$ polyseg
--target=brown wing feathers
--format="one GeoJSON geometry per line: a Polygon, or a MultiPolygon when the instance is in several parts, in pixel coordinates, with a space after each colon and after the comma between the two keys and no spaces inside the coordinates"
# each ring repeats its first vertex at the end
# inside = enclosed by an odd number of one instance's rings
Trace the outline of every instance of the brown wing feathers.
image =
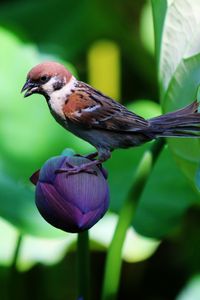
{"type": "Polygon", "coordinates": [[[76,90],[71,93],[68,97],[67,101],[64,107],[64,112],[67,118],[74,122],[83,124],[89,128],[97,128],[106,130],[127,131],[133,131],[148,127],[149,122],[137,115],[130,112],[123,106],[117,102],[97,91],[84,83],[80,83],[76,90]]]}

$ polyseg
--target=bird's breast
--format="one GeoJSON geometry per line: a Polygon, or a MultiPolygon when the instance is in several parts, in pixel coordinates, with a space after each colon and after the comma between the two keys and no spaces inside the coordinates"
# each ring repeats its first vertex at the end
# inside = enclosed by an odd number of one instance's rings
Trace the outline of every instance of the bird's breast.
{"type": "Polygon", "coordinates": [[[60,118],[65,118],[64,111],[63,113],[63,108],[67,99],[66,100],[66,96],[63,97],[63,96],[59,94],[54,92],[51,96],[49,101],[49,105],[50,109],[53,114],[59,115],[60,118]]]}
{"type": "Polygon", "coordinates": [[[51,110],[55,114],[59,115],[59,117],[65,119],[65,115],[64,108],[68,101],[68,99],[72,92],[72,90],[74,87],[76,83],[76,79],[72,76],[72,77],[69,82],[70,83],[65,84],[62,88],[51,93],[51,95],[48,103],[51,110]]]}

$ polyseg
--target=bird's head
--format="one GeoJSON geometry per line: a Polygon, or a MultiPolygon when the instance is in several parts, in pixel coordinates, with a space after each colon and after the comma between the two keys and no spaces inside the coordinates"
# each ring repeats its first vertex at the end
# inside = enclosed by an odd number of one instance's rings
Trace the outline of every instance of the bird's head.
{"type": "Polygon", "coordinates": [[[72,74],[62,65],[56,62],[50,62],[45,62],[37,65],[31,69],[27,76],[27,79],[21,91],[22,92],[26,91],[23,97],[27,97],[35,93],[41,94],[45,96],[47,99],[51,97],[51,94],[57,90],[61,89],[63,86],[69,82],[72,76],[72,74]]]}

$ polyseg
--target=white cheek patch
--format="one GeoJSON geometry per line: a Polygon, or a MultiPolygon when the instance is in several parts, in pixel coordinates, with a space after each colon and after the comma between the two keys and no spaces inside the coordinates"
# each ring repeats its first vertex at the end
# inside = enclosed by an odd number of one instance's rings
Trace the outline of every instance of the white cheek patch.
{"type": "Polygon", "coordinates": [[[43,90],[50,96],[50,94],[54,91],[54,87],[53,86],[58,79],[57,77],[52,77],[46,84],[42,85],[43,90]]]}
{"type": "Polygon", "coordinates": [[[63,86],[64,87],[60,89],[55,91],[54,92],[53,85],[56,81],[56,79],[55,77],[50,80],[46,85],[51,82],[51,88],[49,85],[49,89],[51,89],[51,92],[49,93],[50,101],[49,99],[49,104],[52,110],[61,117],[64,118],[65,118],[65,116],[63,112],[63,107],[67,99],[67,96],[71,94],[72,91],[75,87],[77,80],[72,76],[69,82],[63,86]],[[53,80],[54,78],[54,82],[53,80]]]}

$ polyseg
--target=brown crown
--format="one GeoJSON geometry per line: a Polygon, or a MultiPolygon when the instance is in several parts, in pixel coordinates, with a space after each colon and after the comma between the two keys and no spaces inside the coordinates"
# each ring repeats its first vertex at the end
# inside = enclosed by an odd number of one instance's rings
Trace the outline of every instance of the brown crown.
{"type": "Polygon", "coordinates": [[[65,78],[67,83],[70,79],[72,75],[62,64],[56,62],[50,61],[48,61],[40,64],[39,64],[32,68],[28,74],[28,78],[32,80],[37,81],[40,77],[45,76],[53,77],[54,76],[59,76],[65,78]]]}

